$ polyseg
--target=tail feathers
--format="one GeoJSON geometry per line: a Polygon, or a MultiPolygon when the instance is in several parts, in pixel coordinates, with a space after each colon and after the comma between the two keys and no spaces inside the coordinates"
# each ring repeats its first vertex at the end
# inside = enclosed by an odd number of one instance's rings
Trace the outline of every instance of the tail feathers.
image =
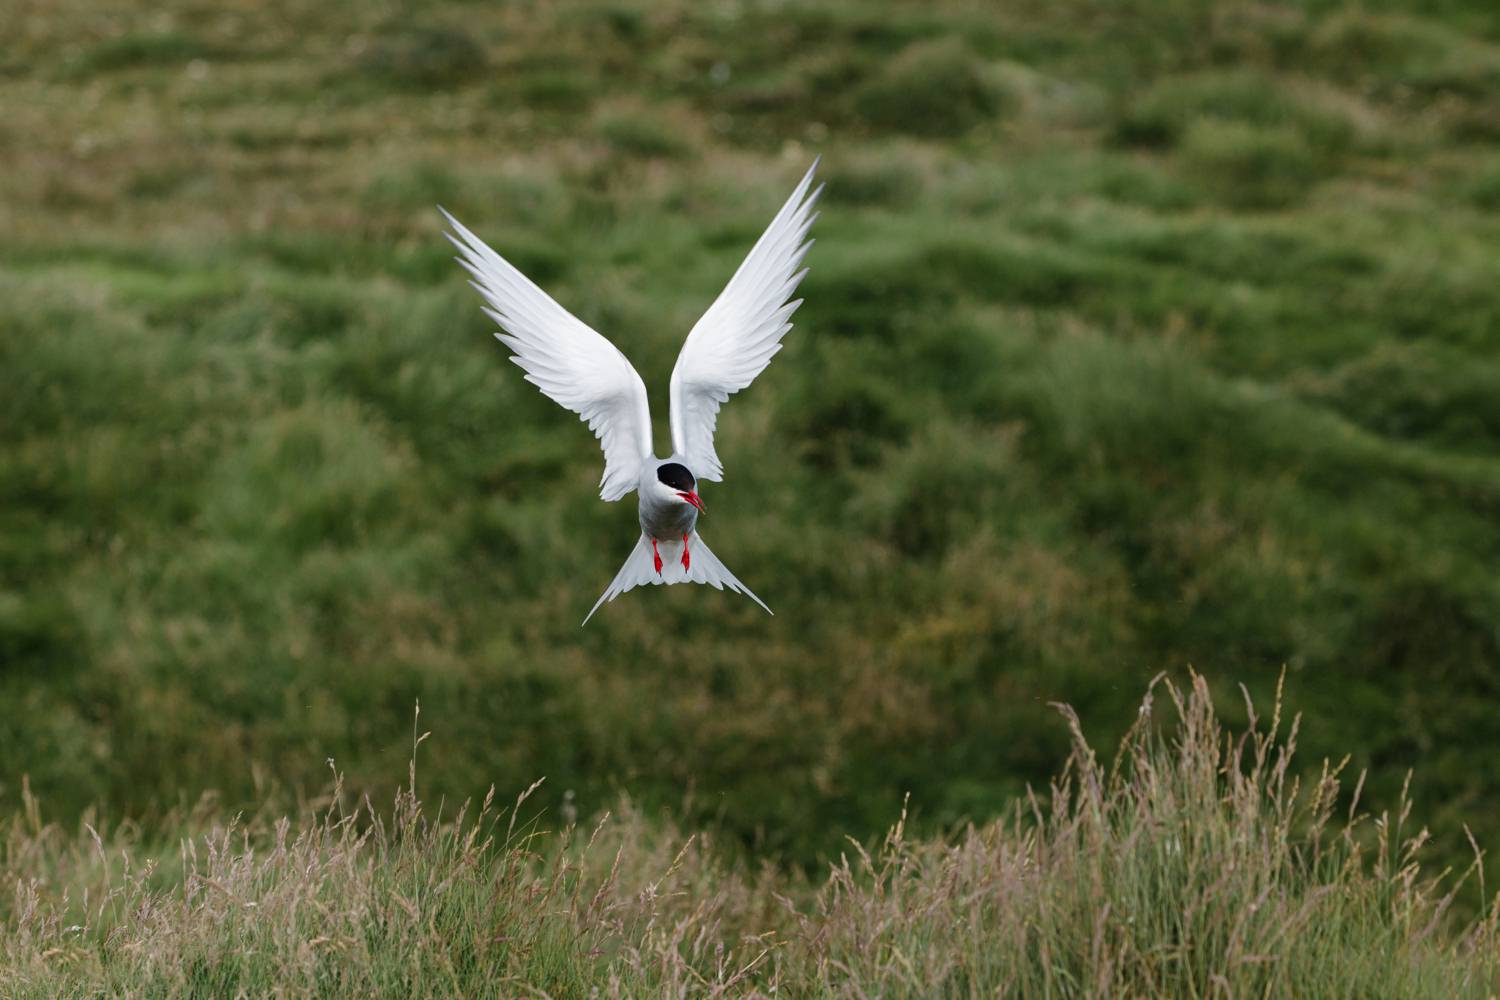
{"type": "Polygon", "coordinates": [[[655,568],[651,539],[643,533],[625,563],[584,620],[584,625],[603,604],[638,586],[647,585],[689,583],[707,584],[717,589],[725,588],[746,595],[771,615],[770,609],[734,576],[703,542],[695,530],[688,540],[689,567],[685,569],[682,564],[683,543],[679,541],[657,541],[657,549],[663,564],[659,574],[655,568]]]}

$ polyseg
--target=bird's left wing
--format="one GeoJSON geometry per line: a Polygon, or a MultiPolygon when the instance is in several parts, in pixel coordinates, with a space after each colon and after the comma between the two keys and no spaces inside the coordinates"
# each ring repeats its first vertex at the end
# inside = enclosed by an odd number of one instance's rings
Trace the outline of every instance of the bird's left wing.
{"type": "Polygon", "coordinates": [[[544,394],[581,417],[600,440],[607,464],[601,480],[601,498],[614,502],[638,486],[643,460],[651,454],[651,426],[647,394],[641,378],[625,356],[605,338],[568,312],[513,266],[444,210],[444,215],[456,234],[445,234],[461,254],[457,259],[473,275],[471,283],[489,304],[484,311],[506,331],[495,336],[515,353],[510,359],[527,372],[526,379],[539,387],[544,394]]]}
{"type": "Polygon", "coordinates": [[[790,317],[802,300],[789,301],[807,270],[797,270],[813,242],[806,238],[816,215],[812,210],[822,188],[810,191],[816,160],[724,289],[688,335],[675,365],[670,384],[670,414],[674,450],[700,480],[721,481],[722,469],[713,441],[718,411],[730,395],[748,386],[780,349],[783,336],[791,329],[790,317]]]}

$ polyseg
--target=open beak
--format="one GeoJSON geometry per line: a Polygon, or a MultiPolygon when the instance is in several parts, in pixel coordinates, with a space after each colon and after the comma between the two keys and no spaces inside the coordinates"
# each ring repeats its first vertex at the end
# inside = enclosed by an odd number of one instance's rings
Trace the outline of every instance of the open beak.
{"type": "Polygon", "coordinates": [[[706,514],[706,508],[696,492],[690,491],[688,492],[679,492],[678,494],[682,499],[696,507],[701,513],[706,514]]]}

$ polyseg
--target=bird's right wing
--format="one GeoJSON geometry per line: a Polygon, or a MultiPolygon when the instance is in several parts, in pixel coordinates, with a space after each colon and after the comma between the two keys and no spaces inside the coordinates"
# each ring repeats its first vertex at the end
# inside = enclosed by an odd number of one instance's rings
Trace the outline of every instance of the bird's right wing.
{"type": "Polygon", "coordinates": [[[674,449],[698,479],[721,481],[723,468],[713,444],[718,411],[729,396],[747,387],[781,348],[782,337],[791,329],[790,318],[802,300],[791,298],[807,270],[798,270],[812,243],[807,234],[816,216],[813,209],[822,189],[810,190],[817,165],[815,161],[718,297],[690,331],[674,368],[670,384],[670,417],[674,449]]]}
{"type": "Polygon", "coordinates": [[[626,357],[610,342],[559,305],[528,278],[445,211],[440,209],[456,234],[444,233],[461,254],[457,259],[472,276],[471,283],[489,304],[483,310],[506,331],[495,336],[514,353],[511,360],[527,372],[526,378],[557,403],[581,416],[600,441],[606,463],[601,482],[601,498],[615,502],[638,486],[644,459],[652,453],[651,425],[647,395],[641,379],[626,357]]]}

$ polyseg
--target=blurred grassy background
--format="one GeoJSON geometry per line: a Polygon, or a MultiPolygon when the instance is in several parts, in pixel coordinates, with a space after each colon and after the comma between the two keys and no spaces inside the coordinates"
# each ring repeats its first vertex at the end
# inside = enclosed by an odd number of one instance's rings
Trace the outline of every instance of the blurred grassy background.
{"type": "Polygon", "coordinates": [[[90,806],[142,818],[213,788],[231,805],[322,785],[332,756],[355,788],[389,789],[405,777],[413,702],[422,699],[428,800],[547,779],[546,795],[590,812],[626,791],[721,826],[762,856],[804,863],[893,821],[905,792],[926,826],[986,816],[1067,754],[1049,701],[1070,701],[1102,744],[1125,727],[1149,676],[1195,664],[1234,713],[1239,682],[1264,696],[1285,664],[1307,757],[1354,750],[1377,803],[1392,801],[1408,767],[1449,846],[1466,821],[1492,846],[1500,826],[1500,161],[1500,9],[1487,0],[1291,4],[1170,0],[864,3],[642,2],[365,4],[10,0],[0,90],[0,807],[18,803],[23,773],[54,817],[90,806]],[[652,392],[664,447],[666,379],[681,340],[816,153],[828,184],[801,312],[784,354],[720,420],[727,482],[709,491],[705,538],[778,615],[700,587],[633,593],[577,626],[633,544],[635,503],[598,503],[599,452],[582,426],[520,380],[439,235],[441,202],[632,358],[652,392]]]}

